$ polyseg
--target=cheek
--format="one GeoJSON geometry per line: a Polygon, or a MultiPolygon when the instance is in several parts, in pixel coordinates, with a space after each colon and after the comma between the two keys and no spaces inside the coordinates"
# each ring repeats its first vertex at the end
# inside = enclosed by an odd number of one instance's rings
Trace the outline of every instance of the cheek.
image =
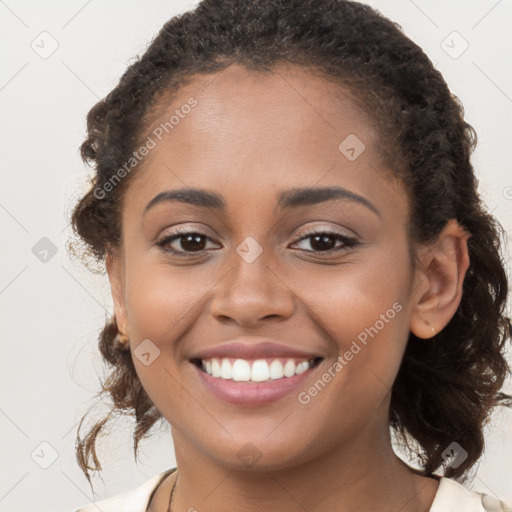
{"type": "Polygon", "coordinates": [[[405,249],[401,250],[388,247],[380,249],[363,261],[347,259],[347,263],[339,266],[318,266],[314,272],[301,274],[291,288],[302,292],[296,294],[306,306],[306,313],[331,343],[330,352],[334,361],[338,356],[343,358],[343,381],[343,389],[352,388],[356,395],[361,395],[357,389],[375,387],[390,388],[398,371],[409,332],[406,298],[404,294],[409,282],[407,253],[405,249]]]}
{"type": "Polygon", "coordinates": [[[385,249],[381,249],[373,255],[365,255],[364,261],[354,258],[341,265],[335,266],[317,266],[314,271],[299,273],[299,276],[294,278],[293,291],[301,290],[297,295],[305,304],[310,314],[328,330],[329,338],[340,341],[340,348],[343,348],[346,341],[378,322],[378,329],[384,331],[380,315],[385,315],[385,330],[389,330],[389,325],[407,322],[405,316],[397,313],[398,305],[393,310],[393,304],[399,302],[405,311],[404,289],[407,289],[409,276],[403,271],[408,267],[403,255],[397,251],[388,253],[385,249]]]}
{"type": "Polygon", "coordinates": [[[179,402],[181,398],[187,402],[188,398],[179,384],[181,372],[189,364],[186,359],[188,333],[194,333],[195,325],[204,314],[209,296],[209,292],[220,278],[215,279],[211,269],[186,266],[178,267],[160,263],[144,266],[139,261],[131,276],[127,272],[127,282],[131,282],[126,299],[129,323],[133,340],[132,348],[134,364],[138,375],[144,387],[157,406],[162,411],[168,409],[159,407],[159,401],[170,398],[174,402],[179,402]],[[144,350],[143,340],[152,351],[159,355],[150,366],[143,365],[143,359],[138,359],[137,355],[144,350]],[[137,349],[138,344],[142,345],[137,349]]]}
{"type": "Polygon", "coordinates": [[[128,290],[126,300],[130,325],[137,335],[158,340],[165,338],[169,340],[176,339],[183,326],[188,325],[189,319],[196,314],[202,298],[208,289],[208,278],[204,271],[193,270],[189,267],[178,268],[163,264],[150,265],[143,267],[141,263],[139,268],[134,268],[132,273],[127,275],[128,290]]]}
{"type": "Polygon", "coordinates": [[[130,332],[132,356],[137,374],[145,390],[158,409],[177,425],[187,416],[187,404],[190,404],[190,396],[181,384],[180,367],[183,362],[181,342],[206,307],[204,302],[208,292],[215,284],[211,271],[194,269],[189,266],[176,267],[139,258],[126,266],[126,281],[127,285],[126,302],[130,332]],[[145,365],[143,357],[138,357],[145,352],[150,354],[150,365],[145,365]]]}
{"type": "MultiPolygon", "coordinates": [[[[378,411],[384,418],[388,405],[386,401],[399,368],[408,336],[408,321],[403,291],[406,287],[408,276],[402,271],[408,266],[398,264],[400,255],[396,254],[368,260],[363,263],[354,261],[338,267],[319,267],[314,273],[302,275],[300,281],[301,297],[314,324],[313,328],[331,342],[330,359],[319,378],[310,388],[302,390],[299,401],[310,418],[327,418],[322,428],[325,434],[324,442],[328,444],[339,435],[339,426],[344,425],[346,435],[357,432],[368,419],[378,411]],[[325,410],[331,411],[326,416],[325,410]]],[[[295,291],[299,285],[297,279],[295,291]]]]}

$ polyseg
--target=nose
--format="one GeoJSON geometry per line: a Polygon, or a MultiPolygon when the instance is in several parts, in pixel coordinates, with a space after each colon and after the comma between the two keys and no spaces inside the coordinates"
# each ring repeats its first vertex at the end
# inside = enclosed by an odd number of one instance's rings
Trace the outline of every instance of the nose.
{"type": "Polygon", "coordinates": [[[295,301],[295,296],[290,286],[278,274],[278,269],[271,268],[264,252],[251,262],[245,260],[235,252],[229,262],[230,270],[214,289],[214,293],[210,303],[210,313],[217,319],[225,322],[229,320],[245,327],[258,327],[264,319],[283,320],[290,317],[293,313],[295,301]]]}

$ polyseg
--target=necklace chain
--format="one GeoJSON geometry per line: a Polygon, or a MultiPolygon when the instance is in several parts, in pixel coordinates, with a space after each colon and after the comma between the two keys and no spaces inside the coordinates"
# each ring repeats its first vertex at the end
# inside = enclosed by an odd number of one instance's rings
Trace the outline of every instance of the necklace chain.
{"type": "Polygon", "coordinates": [[[176,477],[170,494],[169,503],[168,507],[167,512],[173,512],[172,506],[173,504],[174,493],[176,486],[178,477],[178,473],[176,470],[176,477]]]}

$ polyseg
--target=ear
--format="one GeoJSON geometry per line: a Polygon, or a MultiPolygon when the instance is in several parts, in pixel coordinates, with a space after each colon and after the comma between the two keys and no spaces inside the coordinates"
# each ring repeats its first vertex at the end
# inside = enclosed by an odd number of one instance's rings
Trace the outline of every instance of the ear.
{"type": "Polygon", "coordinates": [[[436,242],[422,250],[420,257],[421,264],[416,273],[412,295],[411,308],[410,331],[419,338],[428,339],[440,332],[449,322],[455,313],[461,301],[464,277],[469,266],[469,257],[467,245],[468,233],[459,225],[455,219],[450,219],[440,234],[436,242]]]}
{"type": "Polygon", "coordinates": [[[107,249],[105,262],[109,280],[110,281],[111,291],[114,304],[114,311],[119,333],[128,334],[126,307],[124,296],[124,263],[120,251],[109,248],[107,249]]]}

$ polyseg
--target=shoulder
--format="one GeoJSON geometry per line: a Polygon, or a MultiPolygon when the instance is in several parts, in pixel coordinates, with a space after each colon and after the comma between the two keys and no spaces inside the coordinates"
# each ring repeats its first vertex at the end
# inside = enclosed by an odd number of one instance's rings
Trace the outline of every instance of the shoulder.
{"type": "Polygon", "coordinates": [[[439,483],[439,487],[429,512],[505,512],[510,510],[503,502],[491,496],[481,493],[469,490],[465,487],[451,478],[441,477],[439,483]]]}
{"type": "Polygon", "coordinates": [[[168,475],[176,470],[175,467],[154,476],[135,489],[112,497],[101,501],[92,503],[83,507],[74,510],[71,512],[98,512],[99,509],[103,512],[146,512],[147,507],[152,496],[158,486],[168,475]]]}

